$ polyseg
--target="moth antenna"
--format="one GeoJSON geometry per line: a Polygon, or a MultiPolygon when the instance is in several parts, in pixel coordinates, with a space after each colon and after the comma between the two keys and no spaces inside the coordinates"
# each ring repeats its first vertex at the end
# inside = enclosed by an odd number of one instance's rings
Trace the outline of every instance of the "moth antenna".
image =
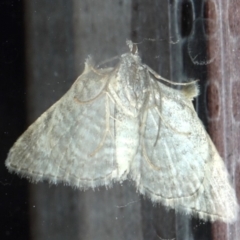
{"type": "MultiPolygon", "coordinates": [[[[126,40],[126,44],[127,44],[129,48],[131,53],[135,55],[138,54],[138,48],[136,43],[134,43],[130,40],[126,40]]],[[[97,65],[97,68],[101,68],[99,67],[109,62],[111,62],[117,59],[119,59],[119,56],[114,56],[116,57],[113,57],[107,60],[103,61],[97,65]]],[[[91,58],[90,55],[89,57],[91,58]]]]}
{"type": "Polygon", "coordinates": [[[119,59],[119,56],[114,56],[116,57],[113,57],[104,61],[101,62],[95,67],[99,68],[103,65],[109,63],[107,62],[111,62],[117,59],[119,59]]]}

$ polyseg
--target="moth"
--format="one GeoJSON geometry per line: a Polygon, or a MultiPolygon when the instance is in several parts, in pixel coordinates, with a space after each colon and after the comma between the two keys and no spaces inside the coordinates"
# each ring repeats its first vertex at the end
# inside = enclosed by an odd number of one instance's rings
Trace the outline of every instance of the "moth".
{"type": "Polygon", "coordinates": [[[236,220],[238,212],[238,205],[235,193],[230,183],[228,173],[222,160],[193,107],[192,101],[198,94],[198,87],[196,81],[175,85],[182,85],[180,89],[175,88],[166,83],[174,83],[163,78],[149,67],[142,63],[135,44],[128,40],[130,51],[120,56],[119,62],[113,67],[100,68],[95,66],[90,58],[86,60],[84,72],[78,78],[66,94],[36,120],[16,142],[11,149],[6,160],[6,166],[10,172],[15,172],[35,182],[46,180],[54,184],[61,182],[80,189],[95,188],[102,185],[111,186],[113,182],[122,182],[127,179],[133,181],[139,193],[148,197],[155,203],[160,203],[169,208],[174,208],[178,211],[199,217],[200,219],[213,221],[218,220],[231,223],[236,220]]]}

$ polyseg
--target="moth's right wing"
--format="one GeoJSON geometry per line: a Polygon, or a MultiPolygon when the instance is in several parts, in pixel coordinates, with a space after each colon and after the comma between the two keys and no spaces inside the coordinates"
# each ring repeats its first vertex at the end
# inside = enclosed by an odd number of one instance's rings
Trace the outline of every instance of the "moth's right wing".
{"type": "Polygon", "coordinates": [[[228,222],[233,221],[236,217],[237,206],[235,194],[228,180],[228,174],[222,160],[205,130],[194,109],[191,100],[186,97],[183,91],[170,88],[158,82],[152,82],[152,92],[150,96],[148,104],[142,118],[141,138],[139,151],[137,156],[131,167],[131,174],[132,178],[136,183],[139,192],[150,197],[153,202],[159,202],[169,207],[174,208],[188,214],[197,215],[204,220],[208,219],[213,220],[220,219],[228,222]]]}

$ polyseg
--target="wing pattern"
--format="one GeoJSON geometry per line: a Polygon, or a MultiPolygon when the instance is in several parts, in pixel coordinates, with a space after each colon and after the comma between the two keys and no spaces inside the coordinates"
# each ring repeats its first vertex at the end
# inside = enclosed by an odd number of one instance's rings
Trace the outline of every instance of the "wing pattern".
{"type": "Polygon", "coordinates": [[[132,43],[128,42],[131,52],[122,55],[118,65],[113,68],[95,68],[88,59],[83,73],[63,97],[33,123],[11,148],[6,163],[7,168],[29,178],[33,181],[48,180],[53,183],[62,182],[81,189],[103,185],[108,186],[114,181],[122,181],[127,178],[133,180],[140,194],[146,195],[153,201],[186,213],[196,215],[204,220],[220,220],[232,223],[237,217],[238,205],[235,193],[230,183],[227,171],[221,158],[193,108],[192,99],[197,96],[198,91],[196,83],[190,83],[181,89],[177,89],[169,87],[157,80],[169,81],[161,77],[147,66],[143,64],[132,43]]]}

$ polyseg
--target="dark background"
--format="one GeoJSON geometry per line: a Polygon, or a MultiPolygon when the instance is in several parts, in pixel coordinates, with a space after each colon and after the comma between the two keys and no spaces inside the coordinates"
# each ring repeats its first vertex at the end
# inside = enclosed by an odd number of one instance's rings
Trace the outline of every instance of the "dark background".
{"type": "Polygon", "coordinates": [[[0,129],[0,159],[1,163],[0,172],[0,213],[1,217],[0,228],[0,239],[6,240],[15,239],[29,239],[28,214],[28,200],[27,181],[14,175],[10,175],[3,164],[10,148],[19,135],[23,132],[26,127],[25,94],[25,80],[24,71],[25,67],[24,46],[24,10],[23,1],[6,0],[2,0],[0,4],[0,23],[1,27],[0,34],[0,60],[0,129]]]}

